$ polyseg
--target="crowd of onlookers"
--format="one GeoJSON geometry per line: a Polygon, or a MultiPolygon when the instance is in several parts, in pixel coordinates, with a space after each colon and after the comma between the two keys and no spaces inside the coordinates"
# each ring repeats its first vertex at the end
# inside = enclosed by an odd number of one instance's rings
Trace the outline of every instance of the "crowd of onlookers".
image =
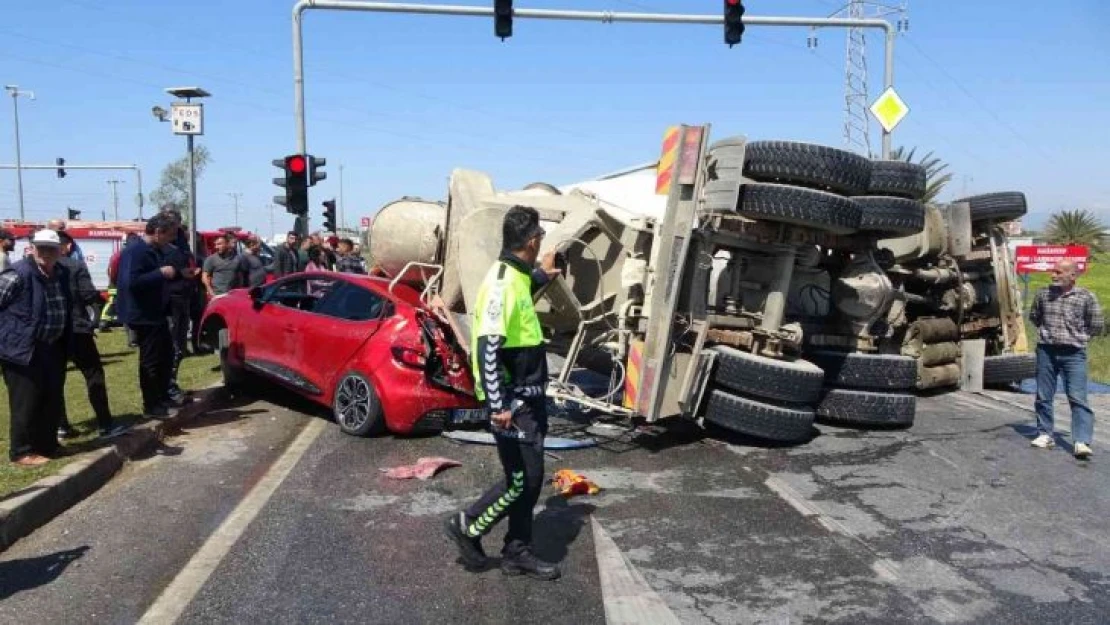
{"type": "MultiPolygon", "coordinates": [[[[143,236],[130,235],[108,262],[112,315],[127,330],[131,344],[139,350],[139,384],[145,418],[166,419],[191,400],[177,383],[177,369],[191,347],[197,352],[198,325],[206,300],[236,288],[257,286],[288,273],[333,271],[367,274],[357,243],[316,234],[302,238],[292,231],[269,259],[262,258],[262,241],[252,234],[241,241],[232,233],[215,238],[203,259],[190,246],[180,212],[170,205],[146,222],[143,236]]],[[[70,423],[63,394],[68,361],[82,372],[101,437],[107,439],[126,433],[129,425],[117,423],[110,411],[104,371],[95,336],[106,301],[92,280],[81,248],[66,231],[66,222],[52,219],[47,226],[31,235],[31,252],[17,261],[8,257],[15,248],[15,236],[0,229],[0,359],[11,412],[9,460],[20,466],[38,466],[67,453],[59,441],[80,435],[70,423]]]]}

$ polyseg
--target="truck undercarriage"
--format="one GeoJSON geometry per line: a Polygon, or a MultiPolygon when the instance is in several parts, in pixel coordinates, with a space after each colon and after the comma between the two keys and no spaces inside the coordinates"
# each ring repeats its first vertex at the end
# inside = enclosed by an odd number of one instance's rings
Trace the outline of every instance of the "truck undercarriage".
{"type": "Polygon", "coordinates": [[[447,203],[422,203],[430,216],[405,234],[393,226],[371,231],[371,252],[385,272],[424,282],[428,274],[413,271],[412,261],[443,265],[442,278],[429,286],[462,332],[483,271],[500,252],[500,223],[505,210],[519,204],[536,208],[548,225],[543,251],[559,251],[566,259],[565,273],[541,293],[536,305],[552,351],[567,360],[548,393],[558,401],[572,401],[601,412],[651,421],[679,415],[703,420],[740,433],[778,441],[802,441],[810,437],[814,419],[855,426],[908,426],[913,423],[916,390],[958,385],[964,377],[964,344],[981,340],[987,357],[982,378],[988,383],[1006,383],[1025,377],[1031,368],[1010,252],[999,222],[1025,214],[1024,196],[1014,193],[979,196],[942,206],[924,204],[925,171],[916,164],[871,160],[848,152],[811,144],[729,138],[709,144],[709,126],[681,126],[658,174],[667,198],[661,217],[624,199],[619,205],[601,194],[535,184],[522,191],[497,192],[488,175],[466,170],[452,172],[447,203]],[[603,397],[588,396],[570,381],[577,367],[610,374],[611,386],[603,397]],[[419,255],[399,242],[421,240],[419,255]]]}

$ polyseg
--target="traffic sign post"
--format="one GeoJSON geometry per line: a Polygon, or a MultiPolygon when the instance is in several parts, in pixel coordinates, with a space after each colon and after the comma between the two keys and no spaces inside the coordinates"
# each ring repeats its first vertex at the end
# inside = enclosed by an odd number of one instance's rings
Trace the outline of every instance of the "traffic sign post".
{"type": "Polygon", "coordinates": [[[1052,245],[1030,245],[1026,246],[1017,246],[1015,253],[1015,269],[1018,274],[1028,274],[1040,272],[1050,272],[1060,261],[1069,260],[1074,262],[1079,272],[1083,274],[1086,270],[1089,257],[1089,250],[1087,246],[1052,245]]]}
{"type": "Polygon", "coordinates": [[[173,132],[177,135],[203,135],[203,104],[197,103],[171,103],[171,117],[173,132]]]}

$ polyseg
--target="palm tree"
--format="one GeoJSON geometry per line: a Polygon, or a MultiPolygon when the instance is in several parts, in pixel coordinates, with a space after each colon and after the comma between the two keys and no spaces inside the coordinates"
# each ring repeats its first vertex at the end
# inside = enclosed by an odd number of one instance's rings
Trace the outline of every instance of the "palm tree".
{"type": "Polygon", "coordinates": [[[931,151],[915,161],[916,147],[908,151],[900,145],[892,151],[890,159],[908,162],[915,162],[926,169],[927,183],[925,196],[921,200],[927,203],[933,203],[942,190],[953,179],[953,173],[948,171],[949,165],[941,160],[931,151]]]}
{"type": "Polygon", "coordinates": [[[1064,210],[1054,214],[1050,217],[1045,229],[1045,237],[1049,243],[1067,245],[1081,245],[1088,246],[1093,252],[1102,250],[1104,232],[1106,228],[1093,213],[1085,209],[1064,210]]]}

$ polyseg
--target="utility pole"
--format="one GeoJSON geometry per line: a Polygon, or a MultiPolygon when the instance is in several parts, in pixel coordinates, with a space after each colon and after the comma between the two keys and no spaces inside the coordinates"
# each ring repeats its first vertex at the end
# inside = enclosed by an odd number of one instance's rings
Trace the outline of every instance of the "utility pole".
{"type": "Polygon", "coordinates": [[[123,183],[124,181],[114,179],[106,181],[108,182],[106,183],[112,186],[113,204],[113,209],[114,220],[119,221],[118,206],[118,198],[117,185],[123,183]]]}
{"type": "Polygon", "coordinates": [[[239,225],[239,201],[242,195],[241,192],[230,192],[226,194],[234,199],[234,224],[237,228],[239,225]]]}
{"type": "Polygon", "coordinates": [[[346,228],[344,207],[343,192],[344,187],[343,180],[344,164],[339,164],[339,200],[338,204],[339,222],[339,227],[344,229],[346,228]]]}
{"type": "Polygon", "coordinates": [[[15,147],[16,153],[16,164],[19,212],[21,221],[25,220],[24,197],[22,178],[21,143],[19,125],[18,102],[18,96],[24,96],[29,97],[33,101],[35,98],[34,92],[21,90],[18,85],[6,85],[5,88],[11,95],[13,102],[15,147]]]}

